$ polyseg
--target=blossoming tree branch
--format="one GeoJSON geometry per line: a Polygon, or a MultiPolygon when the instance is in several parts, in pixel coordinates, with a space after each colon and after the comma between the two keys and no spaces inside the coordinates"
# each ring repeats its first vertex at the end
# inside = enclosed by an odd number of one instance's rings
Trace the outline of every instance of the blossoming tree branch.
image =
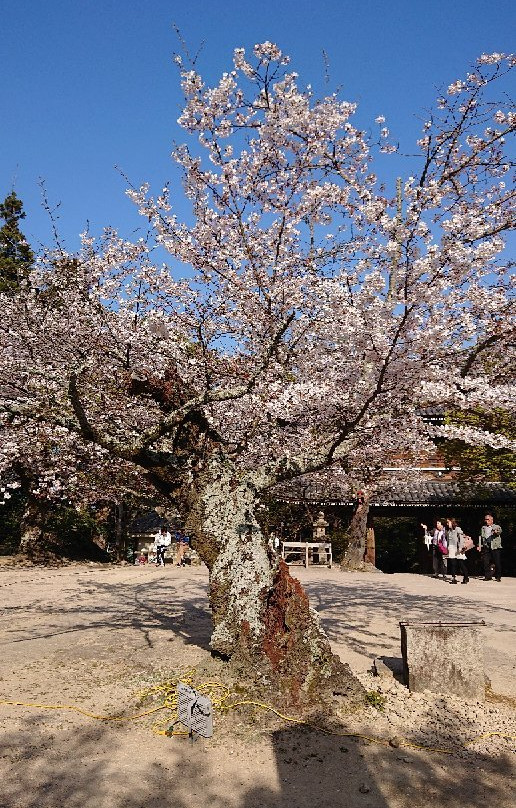
{"type": "Polygon", "coordinates": [[[115,484],[150,487],[178,508],[210,575],[209,594],[213,615],[212,650],[280,684],[289,698],[300,698],[318,688],[357,692],[350,673],[335,659],[300,586],[271,552],[255,514],[262,495],[278,483],[325,470],[359,481],[364,493],[394,456],[431,450],[435,437],[446,433],[477,445],[508,446],[510,439],[470,427],[433,428],[421,416],[422,408],[435,405],[461,410],[515,407],[509,378],[514,329],[511,317],[511,263],[505,252],[505,236],[514,224],[513,162],[507,146],[516,124],[505,87],[516,60],[503,54],[484,55],[463,79],[451,84],[428,115],[401,189],[385,188],[374,170],[397,150],[381,115],[369,135],[354,123],[356,106],[334,95],[318,98],[301,86],[285,55],[268,41],[248,55],[235,50],[233,67],[213,88],[178,58],[185,104],[178,122],[189,138],[172,153],[183,177],[183,188],[167,187],[155,197],[146,186],[128,192],[151,227],[149,238],[130,243],[109,228],[98,241],[86,234],[77,256],[57,250],[42,256],[17,295],[2,295],[0,382],[2,422],[1,471],[12,482],[29,467],[31,490],[36,497],[79,499],[115,484]],[[183,222],[174,209],[178,195],[186,196],[192,214],[183,222]],[[171,264],[157,262],[166,250],[171,264]]]}

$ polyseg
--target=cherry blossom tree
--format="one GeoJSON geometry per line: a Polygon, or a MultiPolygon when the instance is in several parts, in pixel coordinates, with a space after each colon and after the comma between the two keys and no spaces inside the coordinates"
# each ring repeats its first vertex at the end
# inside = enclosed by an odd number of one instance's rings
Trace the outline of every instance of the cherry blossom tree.
{"type": "Polygon", "coordinates": [[[424,421],[420,408],[436,404],[456,410],[514,408],[509,377],[512,332],[510,269],[503,238],[515,221],[507,140],[514,133],[516,117],[501,89],[515,60],[503,54],[483,55],[464,79],[451,85],[428,116],[410,164],[414,173],[389,195],[373,170],[397,150],[380,115],[370,135],[354,124],[356,105],[331,94],[321,99],[300,85],[286,55],[266,41],[248,58],[242,49],[235,51],[234,68],[212,87],[178,58],[186,104],[178,122],[191,138],[173,152],[193,214],[183,222],[173,208],[178,189],[166,187],[155,197],[147,186],[128,191],[152,230],[149,238],[130,243],[108,228],[98,241],[85,233],[81,253],[71,257],[59,251],[42,256],[20,295],[3,300],[1,384],[2,431],[1,468],[10,473],[20,456],[29,462],[36,486],[59,487],[72,497],[79,466],[104,470],[91,480],[109,480],[110,469],[123,469],[176,505],[210,574],[209,594],[213,615],[212,650],[284,689],[286,698],[301,701],[321,689],[358,694],[358,686],[333,653],[303,590],[269,548],[256,514],[262,496],[279,483],[328,470],[360,485],[367,503],[368,492],[391,457],[425,454],[441,433],[480,445],[509,446],[510,438],[464,425],[436,428],[424,421]],[[165,249],[171,265],[155,260],[165,249]]]}

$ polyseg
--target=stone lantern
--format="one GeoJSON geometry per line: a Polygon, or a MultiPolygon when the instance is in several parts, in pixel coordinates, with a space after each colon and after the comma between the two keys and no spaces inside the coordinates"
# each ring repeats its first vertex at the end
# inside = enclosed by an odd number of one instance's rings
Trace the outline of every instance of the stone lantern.
{"type": "Polygon", "coordinates": [[[313,538],[314,542],[326,542],[326,528],[330,525],[325,519],[323,510],[318,513],[317,519],[313,523],[313,538]]]}
{"type": "MultiPolygon", "coordinates": [[[[325,519],[323,510],[318,513],[317,519],[313,523],[313,541],[322,545],[327,542],[326,529],[330,524],[325,519]]],[[[327,554],[324,548],[320,547],[318,550],[314,548],[314,556],[317,555],[317,563],[315,558],[313,559],[315,563],[326,565],[327,561],[327,554]]]]}

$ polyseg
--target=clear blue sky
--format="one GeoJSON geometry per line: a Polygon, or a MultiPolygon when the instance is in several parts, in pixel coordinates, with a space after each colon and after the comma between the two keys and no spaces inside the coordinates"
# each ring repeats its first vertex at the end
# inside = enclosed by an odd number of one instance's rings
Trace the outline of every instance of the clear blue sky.
{"type": "Polygon", "coordinates": [[[231,68],[232,50],[270,39],[291,55],[302,82],[323,86],[323,48],[329,57],[332,87],[341,86],[343,98],[359,102],[361,124],[368,125],[378,113],[386,116],[391,130],[411,143],[420,129],[415,116],[434,101],[436,87],[458,78],[481,52],[513,51],[516,26],[516,4],[511,0],[393,0],[381,3],[374,0],[183,0],[20,0],[2,4],[0,35],[2,78],[0,85],[0,198],[14,187],[26,206],[25,234],[34,245],[52,240],[48,218],[42,210],[38,178],[43,178],[52,204],[60,202],[58,226],[68,248],[74,250],[87,219],[95,233],[108,224],[128,235],[140,222],[124,192],[125,184],[113,166],[119,165],[136,185],[145,180],[158,190],[173,173],[169,156],[172,142],[184,138],[176,122],[182,102],[171,54],[179,48],[172,24],[176,22],[192,51],[205,41],[198,68],[210,79],[231,68]]]}

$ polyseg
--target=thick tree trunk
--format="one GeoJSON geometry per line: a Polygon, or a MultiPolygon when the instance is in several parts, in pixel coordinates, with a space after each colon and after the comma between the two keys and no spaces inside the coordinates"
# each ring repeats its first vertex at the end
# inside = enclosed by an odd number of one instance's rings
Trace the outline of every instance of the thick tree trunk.
{"type": "Polygon", "coordinates": [[[128,522],[127,517],[127,510],[123,501],[120,501],[114,505],[115,523],[115,528],[114,532],[115,536],[115,554],[117,559],[120,560],[125,559],[127,548],[127,526],[128,522]]]}
{"type": "Polygon", "coordinates": [[[40,557],[45,554],[45,549],[43,543],[43,536],[48,513],[48,504],[29,494],[27,500],[21,523],[21,537],[19,551],[21,554],[26,555],[31,559],[40,557]]]}
{"type": "Polygon", "coordinates": [[[369,510],[370,506],[370,492],[361,492],[359,499],[348,530],[349,539],[347,548],[341,563],[342,568],[352,570],[356,570],[365,569],[367,564],[366,555],[366,542],[369,510]]]}
{"type": "Polygon", "coordinates": [[[209,595],[214,624],[211,646],[214,652],[227,659],[255,683],[259,681],[264,688],[281,696],[284,702],[301,704],[312,702],[336,692],[360,700],[364,691],[348,669],[332,652],[328,639],[319,625],[317,614],[310,608],[307,596],[299,582],[290,576],[287,566],[269,548],[254,514],[258,499],[258,491],[251,477],[242,475],[226,461],[213,467],[198,480],[190,496],[190,508],[186,526],[210,572],[209,595]]]}
{"type": "Polygon", "coordinates": [[[365,562],[374,566],[375,566],[376,562],[376,547],[374,527],[372,525],[368,525],[366,532],[366,541],[365,558],[365,562]]]}

